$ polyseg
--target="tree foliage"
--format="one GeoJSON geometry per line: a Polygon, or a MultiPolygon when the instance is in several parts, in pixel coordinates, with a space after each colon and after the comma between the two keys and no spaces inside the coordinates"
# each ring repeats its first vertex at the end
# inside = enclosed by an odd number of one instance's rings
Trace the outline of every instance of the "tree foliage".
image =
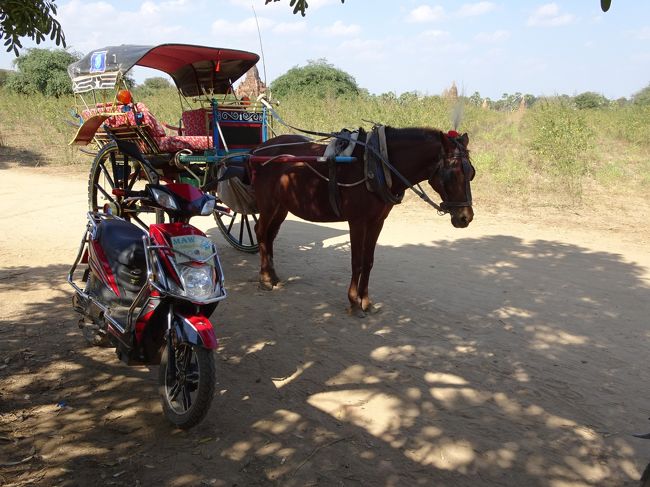
{"type": "Polygon", "coordinates": [[[152,90],[156,90],[169,88],[172,86],[168,79],[161,76],[152,77],[145,79],[143,83],[143,87],[152,90]]]}
{"type": "Polygon", "coordinates": [[[4,86],[4,85],[6,82],[12,71],[4,69],[0,69],[0,87],[4,86]]]}
{"type": "Polygon", "coordinates": [[[574,101],[576,108],[581,109],[588,109],[601,108],[606,106],[609,104],[609,100],[604,96],[598,93],[592,92],[584,92],[574,97],[574,101]]]}
{"type": "Polygon", "coordinates": [[[0,34],[8,53],[14,51],[15,55],[19,56],[19,48],[22,48],[21,38],[30,38],[39,44],[48,37],[58,45],[66,46],[65,37],[60,24],[54,17],[57,12],[54,0],[1,0],[0,5],[0,34]]]}
{"type": "Polygon", "coordinates": [[[633,97],[633,102],[638,105],[650,106],[650,84],[644,88],[637,93],[633,97]]]}
{"type": "Polygon", "coordinates": [[[279,97],[284,97],[290,94],[302,94],[321,98],[327,96],[356,96],[362,92],[352,76],[328,63],[324,58],[315,61],[311,60],[303,67],[294,67],[273,81],[270,87],[273,94],[279,97]]]}
{"type": "Polygon", "coordinates": [[[28,50],[26,54],[15,59],[14,64],[18,71],[9,74],[6,84],[7,89],[16,93],[29,94],[41,93],[47,96],[60,96],[72,92],[70,79],[67,74],[67,65],[78,60],[79,56],[62,49],[51,50],[35,48],[28,50]]]}
{"type": "MultiPolygon", "coordinates": [[[[305,11],[308,7],[308,2],[305,0],[290,0],[290,7],[294,7],[293,14],[300,12],[303,17],[305,16],[305,11]]],[[[280,0],[265,0],[265,5],[272,2],[276,2],[280,0]]],[[[341,3],[344,3],[345,0],[341,0],[341,3]]]]}

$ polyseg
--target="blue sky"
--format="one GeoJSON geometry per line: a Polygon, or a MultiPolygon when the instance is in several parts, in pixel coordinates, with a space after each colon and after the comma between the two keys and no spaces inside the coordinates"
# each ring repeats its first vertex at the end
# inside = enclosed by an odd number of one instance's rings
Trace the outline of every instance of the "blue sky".
{"type": "MultiPolygon", "coordinates": [[[[646,0],[613,0],[610,12],[602,13],[599,0],[545,1],[502,0],[470,2],[413,0],[394,1],[380,0],[310,0],[306,18],[292,14],[288,0],[266,5],[263,0],[132,0],[126,1],[58,0],[59,15],[70,49],[83,53],[108,45],[136,43],[153,45],[166,42],[178,42],[261,51],[252,9],[255,5],[262,36],[267,81],[271,81],[292,67],[322,58],[354,76],[360,86],[374,93],[416,91],[426,94],[438,94],[453,82],[468,96],[476,91],[495,100],[505,93],[523,92],[535,95],[576,94],[593,90],[610,98],[629,97],[650,83],[650,2],[646,0]]],[[[3,52],[0,56],[0,68],[9,68],[14,55],[3,52]]],[[[157,73],[141,72],[135,76],[140,81],[157,73]]]]}

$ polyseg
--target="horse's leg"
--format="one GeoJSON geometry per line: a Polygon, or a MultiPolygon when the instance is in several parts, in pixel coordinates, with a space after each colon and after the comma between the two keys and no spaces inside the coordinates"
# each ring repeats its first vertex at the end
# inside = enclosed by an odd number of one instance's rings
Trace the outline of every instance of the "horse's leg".
{"type": "Polygon", "coordinates": [[[366,226],[366,230],[364,236],[362,262],[362,269],[359,277],[358,288],[358,297],[360,301],[360,306],[362,311],[366,312],[370,310],[372,306],[368,291],[369,278],[374,262],[374,254],[377,241],[384,224],[384,219],[373,222],[369,222],[366,226]]]}
{"type": "Polygon", "coordinates": [[[260,216],[255,228],[259,246],[260,258],[260,271],[259,278],[260,286],[264,289],[270,290],[281,281],[275,272],[273,258],[273,243],[279,231],[281,225],[289,212],[283,208],[277,207],[269,212],[260,211],[260,216]]]}
{"type": "Polygon", "coordinates": [[[361,306],[361,301],[359,295],[359,280],[363,267],[363,246],[365,238],[366,228],[364,222],[349,222],[351,251],[351,268],[352,272],[350,285],[348,291],[348,297],[350,304],[350,313],[360,317],[366,316],[361,306]]]}

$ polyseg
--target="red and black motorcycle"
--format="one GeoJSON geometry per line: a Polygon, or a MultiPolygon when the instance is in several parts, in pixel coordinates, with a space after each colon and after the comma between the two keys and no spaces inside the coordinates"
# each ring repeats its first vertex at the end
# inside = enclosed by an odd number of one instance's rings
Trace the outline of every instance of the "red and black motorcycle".
{"type": "Polygon", "coordinates": [[[215,208],[215,198],[188,184],[160,184],[156,172],[133,143],[116,141],[121,151],[140,162],[151,183],[146,185],[144,191],[132,191],[126,198],[152,211],[162,211],[169,216],[170,223],[150,224],[148,231],[110,212],[89,212],[87,225],[77,257],[68,275],[68,282],[74,287],[73,306],[82,316],[79,323],[85,338],[93,345],[114,346],[119,358],[129,365],[159,365],[159,390],[165,415],[177,427],[187,429],[201,421],[209,409],[215,389],[215,351],[217,341],[210,317],[219,302],[226,297],[221,266],[215,245],[203,232],[189,224],[189,218],[198,215],[211,215],[215,208]]]}

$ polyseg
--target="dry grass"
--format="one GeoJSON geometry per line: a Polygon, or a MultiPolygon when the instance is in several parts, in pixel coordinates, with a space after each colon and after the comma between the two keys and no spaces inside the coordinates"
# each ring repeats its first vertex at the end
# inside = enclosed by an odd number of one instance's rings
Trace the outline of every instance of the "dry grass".
{"type": "MultiPolygon", "coordinates": [[[[650,109],[628,107],[579,112],[568,107],[552,104],[514,113],[507,113],[485,110],[466,104],[461,130],[470,133],[472,156],[478,175],[474,185],[477,203],[492,207],[565,208],[594,204],[604,198],[627,202],[630,194],[646,193],[650,184],[650,141],[644,137],[650,125],[650,109]],[[545,122],[554,126],[546,129],[545,122]],[[576,150],[578,138],[581,145],[576,150]]],[[[30,166],[89,164],[91,158],[68,144],[76,131],[68,122],[74,120],[69,112],[74,105],[73,97],[51,98],[39,96],[27,97],[3,93],[0,109],[0,167],[15,164],[30,166]]],[[[370,126],[367,120],[395,126],[429,126],[449,130],[454,103],[439,97],[410,98],[360,97],[353,99],[337,99],[311,100],[300,98],[284,100],[278,109],[285,120],[294,126],[325,131],[334,131],[344,127],[370,126]]],[[[176,125],[182,111],[174,89],[138,95],[161,120],[176,125]]],[[[280,133],[288,130],[276,123],[280,133]]]]}

